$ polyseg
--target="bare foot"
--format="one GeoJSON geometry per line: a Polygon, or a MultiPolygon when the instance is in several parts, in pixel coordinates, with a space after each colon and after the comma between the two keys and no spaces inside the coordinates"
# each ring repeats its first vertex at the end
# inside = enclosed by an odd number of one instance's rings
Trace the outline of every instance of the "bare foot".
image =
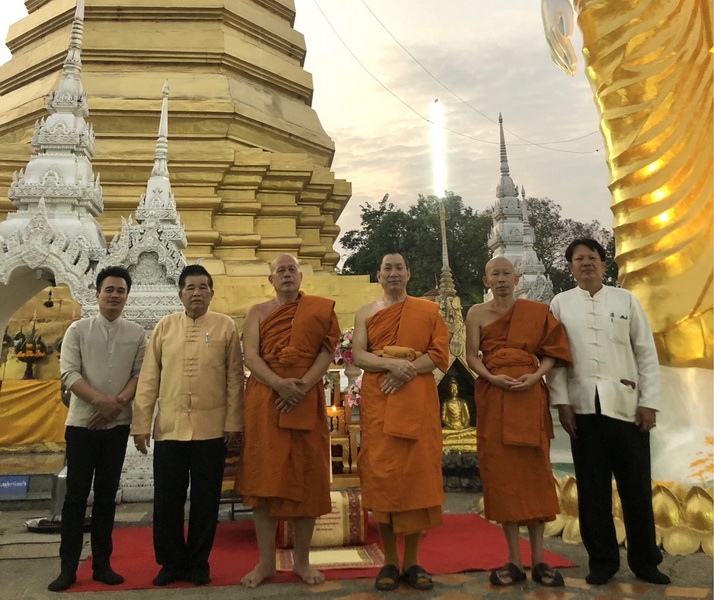
{"type": "Polygon", "coordinates": [[[270,566],[265,566],[259,563],[252,570],[241,579],[242,586],[243,585],[250,588],[254,588],[261,584],[265,580],[271,578],[277,573],[274,565],[270,566]]]}
{"type": "Polygon", "coordinates": [[[304,582],[309,585],[315,585],[323,583],[325,580],[325,575],[313,567],[312,565],[308,564],[307,566],[303,567],[294,566],[293,572],[300,577],[301,577],[304,582]]]}

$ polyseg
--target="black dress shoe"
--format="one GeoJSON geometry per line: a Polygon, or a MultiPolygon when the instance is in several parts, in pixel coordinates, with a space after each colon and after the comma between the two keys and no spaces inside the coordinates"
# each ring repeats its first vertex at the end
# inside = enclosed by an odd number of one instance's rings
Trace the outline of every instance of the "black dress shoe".
{"type": "Polygon", "coordinates": [[[170,584],[174,582],[182,580],[181,574],[163,567],[162,567],[156,577],[152,580],[152,585],[162,587],[170,584]]]}
{"type": "Polygon", "coordinates": [[[118,585],[124,583],[124,577],[115,572],[111,567],[107,567],[99,569],[93,571],[92,579],[111,586],[118,585]]]}
{"type": "Polygon", "coordinates": [[[209,574],[209,570],[205,568],[198,568],[190,571],[187,580],[191,583],[197,586],[201,586],[208,585],[211,581],[209,574]]]}
{"type": "Polygon", "coordinates": [[[637,578],[654,584],[665,585],[671,583],[670,577],[658,570],[655,566],[647,567],[633,572],[637,578]]]}
{"type": "Polygon", "coordinates": [[[67,589],[76,582],[76,572],[61,572],[59,576],[53,581],[49,584],[47,589],[50,591],[55,592],[63,591],[67,589]]]}
{"type": "Polygon", "coordinates": [[[603,585],[609,582],[610,579],[614,576],[615,572],[611,571],[599,570],[591,570],[591,572],[586,576],[585,580],[588,584],[595,585],[603,585]]]}

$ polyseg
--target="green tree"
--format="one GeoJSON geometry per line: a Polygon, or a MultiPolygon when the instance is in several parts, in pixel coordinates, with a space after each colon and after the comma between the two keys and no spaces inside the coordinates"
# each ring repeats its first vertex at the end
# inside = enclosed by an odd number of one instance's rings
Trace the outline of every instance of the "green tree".
{"type": "Polygon", "coordinates": [[[403,252],[407,249],[404,239],[404,234],[408,227],[408,216],[389,201],[387,193],[376,206],[372,206],[369,202],[361,206],[361,228],[357,230],[351,230],[346,232],[341,239],[341,244],[348,253],[348,257],[343,266],[341,272],[345,274],[370,274],[373,280],[378,269],[381,258],[387,251],[403,252]]]}
{"type": "Polygon", "coordinates": [[[534,231],[534,249],[545,267],[545,273],[551,280],[556,294],[573,287],[574,283],[564,256],[567,246],[576,238],[589,237],[598,240],[605,249],[609,258],[605,274],[605,284],[610,285],[617,285],[617,265],[614,260],[614,236],[612,231],[605,228],[596,220],[585,223],[561,216],[562,207],[550,199],[546,198],[526,198],[530,224],[534,231]]]}
{"type": "MultiPolygon", "coordinates": [[[[482,279],[484,266],[490,257],[487,245],[487,239],[492,223],[489,212],[478,213],[471,208],[465,206],[461,197],[450,193],[443,199],[445,212],[449,265],[463,306],[467,307],[482,300],[483,288],[482,279]]],[[[414,292],[420,295],[431,289],[435,288],[441,275],[442,265],[442,244],[440,226],[440,199],[435,196],[424,196],[420,195],[416,205],[411,206],[406,213],[412,218],[412,238],[414,242],[414,249],[419,248],[418,253],[412,252],[415,268],[412,274],[414,292]]]]}
{"type": "MultiPolygon", "coordinates": [[[[412,276],[408,288],[410,295],[419,296],[438,286],[442,267],[442,253],[439,212],[441,200],[434,196],[419,195],[416,203],[405,210],[396,207],[386,196],[375,206],[367,203],[361,207],[361,228],[346,232],[340,241],[348,256],[341,270],[342,274],[368,274],[374,282],[382,256],[389,252],[400,252],[409,262],[412,276]]],[[[457,292],[465,309],[483,300],[484,287],[482,282],[484,267],[490,256],[487,240],[492,226],[491,211],[479,212],[464,205],[462,197],[449,192],[443,200],[445,210],[449,261],[457,292]]],[[[612,232],[602,227],[598,221],[583,223],[562,217],[560,206],[548,198],[528,198],[529,221],[534,230],[534,249],[543,263],[557,293],[572,288],[574,284],[564,257],[566,246],[577,237],[592,237],[602,243],[611,258],[614,252],[614,238],[612,232]]],[[[617,285],[617,264],[611,260],[606,269],[606,284],[617,285]]]]}
{"type": "MultiPolygon", "coordinates": [[[[362,225],[360,229],[346,232],[341,241],[348,255],[341,272],[345,274],[369,274],[374,282],[381,258],[386,252],[400,252],[408,259],[412,275],[409,285],[409,294],[420,296],[437,286],[441,275],[442,261],[440,223],[439,217],[440,201],[437,197],[420,195],[416,203],[404,211],[394,206],[386,195],[375,207],[368,203],[361,207],[362,225]]],[[[490,215],[465,207],[462,198],[449,192],[444,199],[449,257],[449,263],[462,304],[466,307],[482,300],[483,287],[481,281],[484,266],[489,257],[486,241],[491,225],[490,215]]]]}

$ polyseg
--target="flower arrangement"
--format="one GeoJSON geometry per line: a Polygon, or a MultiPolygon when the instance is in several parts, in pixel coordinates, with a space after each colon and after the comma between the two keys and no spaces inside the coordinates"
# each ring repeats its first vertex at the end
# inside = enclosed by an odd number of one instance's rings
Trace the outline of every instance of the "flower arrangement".
{"type": "Polygon", "coordinates": [[[331,370],[326,373],[323,377],[323,384],[326,390],[334,391],[335,390],[340,391],[340,372],[331,370]]]}
{"type": "Polygon", "coordinates": [[[350,382],[347,391],[347,396],[346,400],[348,405],[351,407],[360,406],[361,402],[361,395],[362,377],[360,376],[357,380],[350,382]]]}
{"type": "Polygon", "coordinates": [[[334,357],[334,364],[339,365],[345,364],[345,365],[353,363],[353,355],[352,350],[353,346],[352,341],[353,331],[353,327],[351,327],[342,331],[335,348],[334,357]]]}
{"type": "Polygon", "coordinates": [[[332,391],[334,388],[334,384],[333,380],[327,372],[324,376],[323,374],[322,382],[324,387],[326,391],[328,390],[332,391]]]}
{"type": "Polygon", "coordinates": [[[48,353],[48,349],[41,336],[37,336],[35,323],[33,319],[32,330],[28,338],[21,330],[15,337],[15,352],[18,360],[27,364],[26,370],[23,379],[34,379],[32,365],[36,362],[46,357],[48,353]]]}

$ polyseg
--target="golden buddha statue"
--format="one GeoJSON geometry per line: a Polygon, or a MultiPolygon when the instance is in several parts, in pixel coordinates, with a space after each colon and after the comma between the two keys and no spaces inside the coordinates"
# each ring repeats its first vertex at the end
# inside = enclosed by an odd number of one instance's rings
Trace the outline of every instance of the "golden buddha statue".
{"type": "Polygon", "coordinates": [[[451,377],[449,384],[450,397],[442,403],[441,414],[442,426],[447,429],[454,430],[461,430],[467,428],[470,423],[470,412],[466,401],[458,396],[459,392],[458,383],[454,377],[451,377]]]}
{"type": "Polygon", "coordinates": [[[457,380],[452,376],[449,382],[449,397],[443,401],[441,409],[441,417],[443,429],[444,449],[447,450],[476,451],[476,428],[470,426],[470,410],[465,400],[459,396],[459,386],[457,380]]]}

